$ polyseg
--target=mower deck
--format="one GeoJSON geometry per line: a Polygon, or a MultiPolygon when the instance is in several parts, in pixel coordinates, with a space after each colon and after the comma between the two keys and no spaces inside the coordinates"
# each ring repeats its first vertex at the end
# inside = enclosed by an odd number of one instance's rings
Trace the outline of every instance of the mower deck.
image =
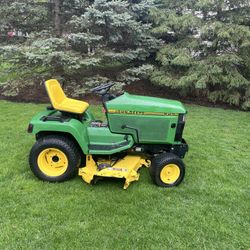
{"type": "Polygon", "coordinates": [[[118,160],[112,164],[111,160],[99,159],[95,162],[91,155],[86,155],[86,166],[79,169],[79,174],[83,179],[86,182],[90,184],[94,177],[94,176],[105,177],[125,178],[124,189],[127,189],[131,182],[139,180],[139,174],[137,171],[143,166],[148,167],[150,166],[150,162],[146,160],[143,156],[139,155],[126,155],[125,157],[118,160]]]}

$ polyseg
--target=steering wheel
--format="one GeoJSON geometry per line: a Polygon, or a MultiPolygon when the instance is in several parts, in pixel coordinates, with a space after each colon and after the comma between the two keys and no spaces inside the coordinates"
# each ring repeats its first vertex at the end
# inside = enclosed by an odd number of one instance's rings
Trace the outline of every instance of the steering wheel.
{"type": "Polygon", "coordinates": [[[89,90],[93,93],[95,93],[101,95],[105,95],[109,90],[115,83],[104,83],[106,84],[102,84],[99,86],[95,87],[89,90]]]}

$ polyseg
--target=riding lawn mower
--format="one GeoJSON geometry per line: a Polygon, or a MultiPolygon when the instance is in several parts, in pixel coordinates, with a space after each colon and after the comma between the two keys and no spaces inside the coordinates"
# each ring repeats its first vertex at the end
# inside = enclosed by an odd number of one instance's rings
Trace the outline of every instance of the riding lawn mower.
{"type": "Polygon", "coordinates": [[[28,132],[35,135],[36,141],[31,150],[29,158],[30,167],[35,176],[42,180],[52,182],[61,182],[72,178],[78,173],[86,183],[92,184],[105,177],[125,178],[124,189],[128,187],[130,183],[139,179],[138,170],[143,166],[148,168],[153,181],[157,185],[163,187],[173,187],[181,183],[185,174],[185,166],[182,160],[188,150],[188,146],[182,136],[187,112],[182,103],[177,101],[145,96],[133,95],[126,92],[117,96],[109,93],[110,88],[115,84],[105,83],[90,90],[101,97],[103,106],[107,121],[96,120],[89,108],[89,103],[69,98],[65,94],[57,80],[52,79],[45,82],[46,89],[51,102],[51,106],[34,116],[28,126],[28,132]]]}

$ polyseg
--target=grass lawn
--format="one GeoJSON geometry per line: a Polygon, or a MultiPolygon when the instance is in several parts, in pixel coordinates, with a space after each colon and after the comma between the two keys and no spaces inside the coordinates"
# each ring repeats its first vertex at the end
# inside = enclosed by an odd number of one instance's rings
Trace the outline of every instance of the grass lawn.
{"type": "MultiPolygon", "coordinates": [[[[53,184],[40,181],[30,171],[27,159],[29,151],[34,142],[34,137],[25,132],[30,119],[35,113],[44,109],[45,105],[23,104],[0,101],[1,118],[0,145],[0,249],[181,249],[250,249],[250,197],[249,193],[250,173],[250,113],[188,105],[187,106],[189,112],[184,136],[190,145],[190,150],[185,159],[186,167],[186,176],[182,184],[176,188],[166,189],[156,186],[152,183],[147,169],[141,169],[140,181],[132,184],[125,192],[122,188],[123,184],[121,180],[113,181],[109,180],[101,181],[93,186],[86,184],[78,177],[65,183],[53,184]]],[[[101,108],[96,106],[93,110],[97,116],[101,117],[101,108]]]]}

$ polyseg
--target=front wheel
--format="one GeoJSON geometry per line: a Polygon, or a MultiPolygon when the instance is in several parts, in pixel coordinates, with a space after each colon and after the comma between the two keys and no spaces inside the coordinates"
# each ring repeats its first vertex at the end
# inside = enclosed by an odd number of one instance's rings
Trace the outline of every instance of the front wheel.
{"type": "Polygon", "coordinates": [[[80,162],[81,156],[79,150],[75,144],[72,140],[64,136],[54,135],[50,135],[41,138],[35,143],[30,152],[29,159],[30,167],[35,176],[42,180],[53,182],[59,182],[67,180],[75,176],[77,172],[80,162]]]}
{"type": "Polygon", "coordinates": [[[153,180],[158,186],[167,187],[171,187],[179,185],[182,181],[184,177],[185,173],[185,166],[182,160],[177,156],[171,153],[162,153],[154,158],[152,161],[150,169],[150,173],[153,180]]]}

